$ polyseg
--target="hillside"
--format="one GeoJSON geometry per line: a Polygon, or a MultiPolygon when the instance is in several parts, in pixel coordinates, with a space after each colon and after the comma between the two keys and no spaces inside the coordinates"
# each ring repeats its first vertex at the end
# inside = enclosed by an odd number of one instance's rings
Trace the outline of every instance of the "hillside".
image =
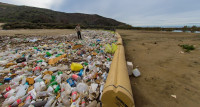
{"type": "Polygon", "coordinates": [[[43,24],[46,23],[56,24],[60,26],[63,24],[74,25],[78,23],[84,26],[113,26],[117,27],[122,26],[130,26],[126,24],[115,20],[110,18],[106,18],[102,16],[94,14],[73,13],[69,13],[59,12],[47,9],[33,7],[23,6],[19,6],[2,3],[0,3],[0,23],[11,23],[15,22],[20,23],[43,23],[43,24]]]}

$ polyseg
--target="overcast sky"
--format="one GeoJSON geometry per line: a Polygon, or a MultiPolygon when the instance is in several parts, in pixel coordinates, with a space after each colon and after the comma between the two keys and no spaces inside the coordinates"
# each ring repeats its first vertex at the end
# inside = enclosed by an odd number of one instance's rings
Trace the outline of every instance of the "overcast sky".
{"type": "Polygon", "coordinates": [[[59,11],[70,13],[74,13],[79,12],[77,13],[97,14],[110,18],[112,18],[125,23],[135,26],[173,26],[182,25],[180,26],[187,25],[200,25],[200,0],[0,0],[0,2],[8,3],[13,4],[20,5],[24,5],[37,7],[46,8],[54,10],[59,11]]]}

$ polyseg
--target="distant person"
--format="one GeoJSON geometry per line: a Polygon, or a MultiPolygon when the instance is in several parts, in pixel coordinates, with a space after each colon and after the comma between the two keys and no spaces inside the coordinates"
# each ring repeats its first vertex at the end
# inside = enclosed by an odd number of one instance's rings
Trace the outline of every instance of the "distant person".
{"type": "Polygon", "coordinates": [[[75,28],[76,33],[77,31],[78,39],[82,39],[81,34],[81,29],[79,23],[75,28]]]}

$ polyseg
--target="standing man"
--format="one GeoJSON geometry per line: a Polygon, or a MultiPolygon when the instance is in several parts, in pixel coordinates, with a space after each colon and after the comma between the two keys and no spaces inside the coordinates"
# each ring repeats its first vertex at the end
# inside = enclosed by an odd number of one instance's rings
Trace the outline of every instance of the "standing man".
{"type": "Polygon", "coordinates": [[[77,31],[78,39],[82,39],[81,34],[81,29],[79,23],[75,28],[76,33],[77,31]]]}

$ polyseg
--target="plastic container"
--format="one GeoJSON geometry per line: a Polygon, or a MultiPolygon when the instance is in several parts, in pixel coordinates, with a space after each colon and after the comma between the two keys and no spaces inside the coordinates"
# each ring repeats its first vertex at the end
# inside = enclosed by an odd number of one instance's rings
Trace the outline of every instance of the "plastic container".
{"type": "Polygon", "coordinates": [[[137,68],[132,71],[134,76],[137,77],[138,77],[142,74],[140,72],[137,68]]]}
{"type": "Polygon", "coordinates": [[[83,67],[81,64],[77,63],[72,63],[71,66],[71,70],[74,71],[79,71],[84,68],[83,67]]]}
{"type": "Polygon", "coordinates": [[[132,62],[128,62],[127,60],[127,64],[128,74],[131,75],[132,75],[133,65],[133,63],[132,62]]]}

